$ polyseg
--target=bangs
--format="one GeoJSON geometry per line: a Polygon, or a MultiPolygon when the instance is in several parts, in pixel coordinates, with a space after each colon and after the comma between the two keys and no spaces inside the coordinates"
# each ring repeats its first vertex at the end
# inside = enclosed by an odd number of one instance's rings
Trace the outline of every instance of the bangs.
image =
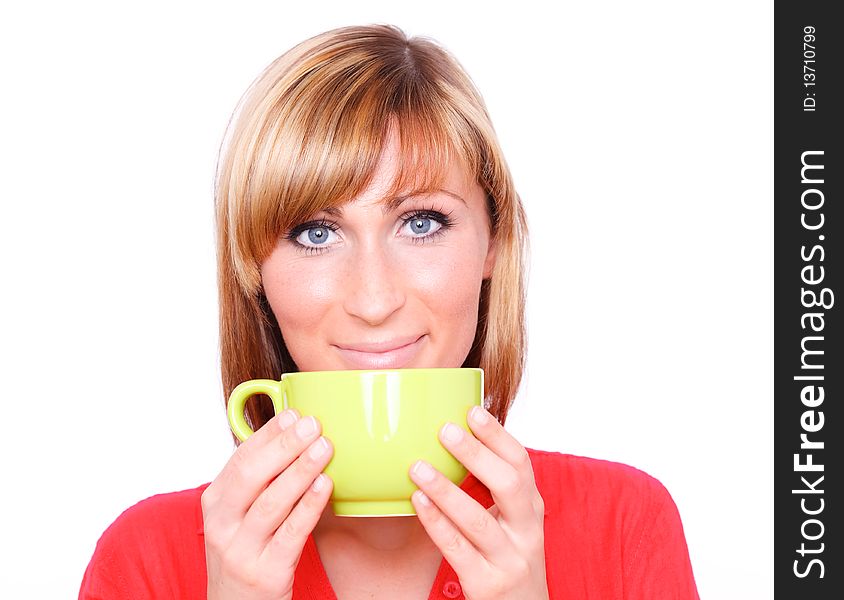
{"type": "Polygon", "coordinates": [[[392,133],[398,137],[398,154],[393,179],[379,200],[392,210],[407,196],[439,190],[455,160],[464,165],[474,179],[477,175],[475,153],[463,143],[466,132],[457,130],[452,123],[444,123],[428,111],[378,114],[368,102],[363,102],[341,121],[331,124],[335,129],[326,128],[327,123],[311,123],[293,136],[294,142],[277,142],[265,153],[272,159],[255,165],[250,188],[244,199],[249,206],[245,216],[250,221],[244,229],[255,235],[255,241],[250,245],[252,257],[261,263],[272,250],[279,235],[323,210],[340,207],[363,193],[373,180],[392,133]]]}

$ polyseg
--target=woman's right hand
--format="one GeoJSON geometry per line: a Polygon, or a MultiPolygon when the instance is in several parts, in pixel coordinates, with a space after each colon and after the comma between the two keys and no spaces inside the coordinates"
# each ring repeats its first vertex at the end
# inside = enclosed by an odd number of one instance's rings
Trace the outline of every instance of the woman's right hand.
{"type": "Polygon", "coordinates": [[[295,570],[308,536],[316,525],[330,497],[333,486],[331,479],[322,473],[334,452],[330,442],[320,435],[322,425],[313,417],[300,418],[294,409],[288,409],[268,422],[238,447],[219,475],[202,494],[201,502],[203,517],[208,582],[207,599],[291,599],[295,570]]]}

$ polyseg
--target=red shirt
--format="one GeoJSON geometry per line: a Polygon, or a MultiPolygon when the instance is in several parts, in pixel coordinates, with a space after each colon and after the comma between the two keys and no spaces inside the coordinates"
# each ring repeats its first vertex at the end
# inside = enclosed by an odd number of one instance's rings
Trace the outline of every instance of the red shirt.
{"type": "MultiPolygon", "coordinates": [[[[693,600],[698,596],[679,514],[668,492],[655,478],[623,464],[529,449],[536,482],[545,503],[545,549],[547,582],[551,599],[592,600],[693,600]]],[[[200,497],[207,484],[194,489],[154,496],[126,510],[102,535],[82,581],[79,599],[206,599],[206,570],[200,497]]],[[[312,535],[308,537],[295,574],[293,599],[332,600],[336,598],[319,557],[312,535]]],[[[430,591],[429,600],[463,598],[458,576],[444,559],[430,591]]],[[[487,488],[470,474],[460,487],[487,508],[494,503],[487,488]]]]}

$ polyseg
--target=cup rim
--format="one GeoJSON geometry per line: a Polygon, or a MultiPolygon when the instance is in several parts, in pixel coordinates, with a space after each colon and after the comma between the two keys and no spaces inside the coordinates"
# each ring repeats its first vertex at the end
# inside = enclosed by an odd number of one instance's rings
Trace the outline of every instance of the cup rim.
{"type": "Polygon", "coordinates": [[[349,369],[305,371],[286,372],[281,375],[282,378],[300,375],[342,374],[390,374],[417,373],[431,372],[435,373],[452,372],[476,372],[483,373],[483,369],[476,367],[430,367],[428,368],[408,368],[386,369],[349,369]]]}

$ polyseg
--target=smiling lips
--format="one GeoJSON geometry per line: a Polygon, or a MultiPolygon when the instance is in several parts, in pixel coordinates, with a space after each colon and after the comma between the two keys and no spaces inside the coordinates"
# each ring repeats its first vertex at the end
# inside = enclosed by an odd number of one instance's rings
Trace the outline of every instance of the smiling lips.
{"type": "Polygon", "coordinates": [[[385,342],[365,344],[334,345],[343,359],[352,369],[378,369],[401,368],[410,362],[417,354],[423,345],[427,335],[422,335],[403,338],[399,338],[385,342]]]}

